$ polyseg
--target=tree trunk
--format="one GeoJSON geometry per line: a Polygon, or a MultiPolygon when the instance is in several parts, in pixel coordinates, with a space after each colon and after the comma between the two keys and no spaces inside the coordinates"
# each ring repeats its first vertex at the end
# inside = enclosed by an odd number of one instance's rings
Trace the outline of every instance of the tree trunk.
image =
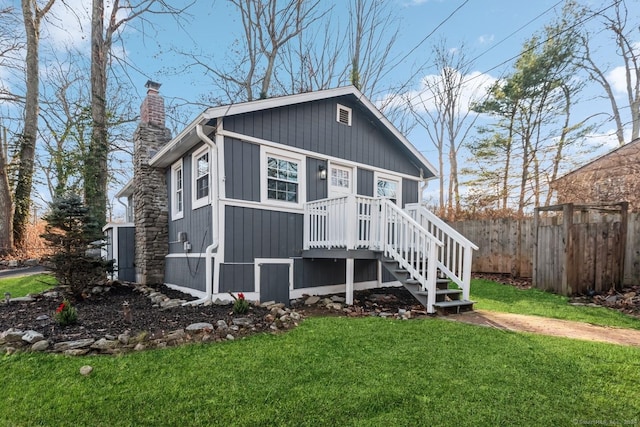
{"type": "Polygon", "coordinates": [[[26,228],[29,219],[31,203],[31,196],[34,168],[35,146],[38,129],[39,107],[39,39],[40,21],[46,10],[42,14],[38,9],[37,3],[28,0],[22,0],[22,10],[27,43],[26,60],[26,91],[24,115],[24,127],[19,143],[19,156],[18,177],[15,189],[14,200],[14,212],[13,225],[14,241],[17,247],[24,247],[26,235],[26,228]]]}
{"type": "Polygon", "coordinates": [[[0,128],[0,217],[0,257],[8,254],[13,251],[13,206],[10,186],[8,177],[6,144],[7,138],[5,128],[0,128]]]}
{"type": "Polygon", "coordinates": [[[107,59],[110,47],[110,37],[104,37],[104,26],[103,22],[104,12],[103,0],[93,0],[92,7],[91,52],[91,97],[92,133],[88,155],[85,160],[84,175],[84,195],[85,201],[94,217],[98,222],[97,227],[102,228],[106,222],[107,191],[108,173],[107,166],[108,148],[106,94],[107,86],[106,70],[107,66],[107,59]]]}

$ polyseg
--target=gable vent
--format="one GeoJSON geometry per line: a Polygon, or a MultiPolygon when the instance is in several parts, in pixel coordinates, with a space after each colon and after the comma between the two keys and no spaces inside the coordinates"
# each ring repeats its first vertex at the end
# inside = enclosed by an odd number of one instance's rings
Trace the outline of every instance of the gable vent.
{"type": "Polygon", "coordinates": [[[352,112],[351,108],[346,107],[339,104],[337,106],[337,121],[348,126],[351,126],[352,120],[352,112]]]}

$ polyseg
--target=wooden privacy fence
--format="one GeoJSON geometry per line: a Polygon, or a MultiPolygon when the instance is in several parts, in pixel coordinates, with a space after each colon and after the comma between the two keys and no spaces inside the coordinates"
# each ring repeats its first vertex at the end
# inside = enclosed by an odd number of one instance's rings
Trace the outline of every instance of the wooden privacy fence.
{"type": "MultiPolygon", "coordinates": [[[[460,233],[479,246],[479,250],[474,252],[472,271],[479,273],[511,274],[515,277],[533,277],[534,222],[533,218],[518,219],[510,219],[472,220],[455,222],[450,224],[460,233]]],[[[627,285],[635,285],[640,284],[640,213],[629,213],[627,220],[626,244],[624,254],[624,270],[623,283],[627,285]]],[[[585,215],[578,208],[578,212],[573,215],[577,217],[577,229],[586,229],[588,233],[596,233],[592,231],[594,225],[582,224],[581,216],[585,215]]],[[[587,240],[583,239],[578,242],[579,247],[586,245],[587,240]]],[[[593,211],[589,214],[593,218],[598,218],[598,213],[593,211]]],[[[610,220],[614,220],[615,216],[611,213],[606,215],[610,220]]],[[[553,251],[550,246],[544,250],[553,251]]],[[[545,219],[546,222],[554,219],[545,219]]]]}
{"type": "Polygon", "coordinates": [[[535,235],[533,253],[533,286],[540,289],[552,291],[563,295],[584,294],[590,291],[600,292],[608,290],[613,287],[620,289],[623,283],[625,250],[626,243],[628,202],[611,204],[591,205],[577,205],[569,204],[535,208],[534,229],[535,235]]]}
{"type": "Polygon", "coordinates": [[[473,256],[472,271],[486,273],[509,274],[515,277],[532,277],[533,220],[533,218],[527,218],[519,220],[508,218],[502,219],[478,220],[471,220],[456,222],[451,224],[457,231],[479,247],[473,256]]]}

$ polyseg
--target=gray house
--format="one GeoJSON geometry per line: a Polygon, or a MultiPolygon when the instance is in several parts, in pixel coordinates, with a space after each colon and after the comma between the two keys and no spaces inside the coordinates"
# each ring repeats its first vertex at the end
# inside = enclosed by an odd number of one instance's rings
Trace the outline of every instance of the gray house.
{"type": "Polygon", "coordinates": [[[251,300],[287,302],[303,295],[345,292],[349,304],[356,289],[404,284],[432,313],[438,308],[471,306],[468,300],[472,250],[476,247],[421,205],[421,193],[436,171],[426,158],[353,86],[209,108],[172,139],[164,125],[164,104],[158,92],[159,85],[148,82],[149,91],[141,109],[141,122],[135,134],[134,179],[120,194],[134,210],[136,281],[164,284],[199,297],[201,302],[217,298],[229,299],[229,293],[242,292],[251,300]]]}

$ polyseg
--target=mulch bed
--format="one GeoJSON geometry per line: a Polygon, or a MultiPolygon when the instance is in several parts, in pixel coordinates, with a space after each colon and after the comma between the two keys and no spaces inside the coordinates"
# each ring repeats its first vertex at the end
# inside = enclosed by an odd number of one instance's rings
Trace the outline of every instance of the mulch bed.
{"type": "MultiPolygon", "coordinates": [[[[53,319],[53,314],[62,300],[62,295],[56,298],[36,296],[34,302],[13,302],[9,304],[0,304],[0,332],[13,328],[40,332],[47,339],[54,342],[91,338],[98,339],[107,335],[117,335],[129,330],[131,336],[144,332],[153,338],[198,322],[207,322],[215,325],[219,319],[231,324],[234,316],[230,305],[186,306],[163,309],[154,306],[150,299],[131,285],[116,282],[109,292],[93,295],[74,304],[78,312],[78,323],[61,328],[53,319]],[[132,322],[125,321],[122,307],[126,300],[132,313],[132,322]],[[36,320],[43,315],[49,316],[47,320],[36,320]]],[[[405,288],[388,287],[354,292],[354,304],[350,309],[350,316],[369,315],[373,312],[397,313],[402,309],[426,316],[424,309],[405,288]]],[[[640,287],[625,289],[615,302],[608,294],[589,297],[589,303],[610,307],[632,315],[640,315],[640,287]],[[635,292],[637,296],[629,298],[630,292],[635,292]]],[[[270,323],[264,319],[270,311],[266,308],[252,306],[248,315],[255,323],[253,328],[245,330],[246,334],[271,331],[270,323]]],[[[505,275],[484,275],[473,276],[526,289],[531,287],[530,279],[512,279],[505,275]]],[[[321,306],[305,306],[302,302],[293,308],[305,317],[317,315],[344,315],[338,311],[331,311],[321,306]]],[[[162,285],[155,288],[170,298],[190,300],[195,298],[162,285]]]]}

